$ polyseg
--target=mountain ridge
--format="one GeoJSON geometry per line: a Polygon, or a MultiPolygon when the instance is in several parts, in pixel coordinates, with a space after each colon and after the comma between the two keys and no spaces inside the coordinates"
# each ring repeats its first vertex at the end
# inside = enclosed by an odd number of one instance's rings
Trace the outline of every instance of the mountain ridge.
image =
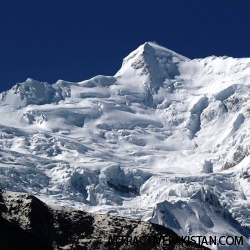
{"type": "Polygon", "coordinates": [[[0,242],[2,250],[27,249],[86,249],[180,249],[208,249],[206,248],[181,239],[177,234],[167,228],[152,224],[129,219],[88,213],[60,207],[53,208],[47,206],[38,199],[28,194],[7,192],[0,190],[0,222],[0,242]],[[157,242],[144,241],[148,236],[161,238],[165,237],[166,239],[172,237],[172,239],[165,243],[161,241],[157,242]],[[126,241],[122,242],[120,239],[116,241],[112,239],[122,236],[129,239],[133,239],[137,237],[141,241],[127,243],[126,241]]]}
{"type": "Polygon", "coordinates": [[[249,179],[250,107],[250,58],[212,57],[191,60],[154,43],[149,42],[142,45],[126,57],[120,70],[113,76],[97,76],[85,81],[73,83],[61,80],[52,85],[30,79],[1,94],[0,103],[1,120],[0,125],[0,188],[15,191],[31,193],[49,204],[59,204],[87,211],[125,216],[143,220],[153,219],[156,223],[171,226],[168,222],[161,219],[160,204],[164,204],[170,221],[177,220],[182,229],[172,228],[175,232],[184,236],[193,232],[208,235],[236,234],[244,236],[245,245],[241,249],[248,249],[249,236],[246,229],[250,227],[249,179]],[[202,199],[194,199],[195,195],[203,190],[209,190],[217,198],[222,209],[236,224],[216,214],[217,209],[212,207],[202,208],[206,202],[202,199]],[[179,204],[190,208],[182,211],[183,217],[168,211],[181,211],[179,204]],[[153,211],[160,216],[152,218],[153,211]],[[189,217],[195,221],[192,228],[189,217]],[[186,216],[187,211],[191,211],[190,216],[186,216]],[[206,219],[201,219],[201,213],[206,219]]]}

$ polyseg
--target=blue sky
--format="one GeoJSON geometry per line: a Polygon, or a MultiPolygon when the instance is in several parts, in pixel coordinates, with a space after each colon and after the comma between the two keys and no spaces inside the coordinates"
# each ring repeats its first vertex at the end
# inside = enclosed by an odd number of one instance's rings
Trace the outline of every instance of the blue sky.
{"type": "Polygon", "coordinates": [[[34,0],[0,0],[0,91],[6,90],[12,87],[15,83],[24,81],[29,77],[41,81],[53,83],[60,79],[71,81],[79,81],[87,79],[99,74],[112,75],[120,68],[123,58],[133,50],[146,41],[155,41],[164,46],[190,58],[205,57],[211,55],[241,57],[250,57],[250,0],[127,0],[34,0]]]}

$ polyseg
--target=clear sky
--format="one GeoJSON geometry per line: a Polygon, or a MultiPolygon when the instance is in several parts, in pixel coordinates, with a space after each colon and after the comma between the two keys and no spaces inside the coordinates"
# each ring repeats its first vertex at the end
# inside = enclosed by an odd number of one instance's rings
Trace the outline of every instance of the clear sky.
{"type": "Polygon", "coordinates": [[[226,55],[236,57],[250,57],[250,0],[104,0],[0,0],[0,91],[10,89],[15,83],[24,81],[29,77],[41,81],[53,83],[60,79],[71,81],[81,81],[97,75],[113,75],[120,68],[123,58],[141,44],[147,41],[155,41],[164,46],[190,58],[204,57],[212,55],[226,55]]]}

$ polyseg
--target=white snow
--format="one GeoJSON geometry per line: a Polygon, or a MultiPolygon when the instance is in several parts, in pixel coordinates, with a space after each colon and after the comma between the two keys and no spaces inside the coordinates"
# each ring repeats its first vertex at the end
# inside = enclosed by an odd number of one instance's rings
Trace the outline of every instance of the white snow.
{"type": "Polygon", "coordinates": [[[0,188],[16,191],[22,191],[34,194],[49,204],[60,204],[90,211],[133,217],[156,222],[167,226],[182,235],[243,235],[245,240],[243,249],[249,249],[250,225],[250,165],[249,160],[250,128],[250,58],[212,57],[191,60],[153,42],[149,42],[142,45],[124,59],[121,69],[113,76],[99,76],[77,83],[73,83],[60,80],[52,85],[28,79],[0,95],[0,188]],[[216,200],[216,204],[210,203],[204,198],[208,194],[216,200]]]}

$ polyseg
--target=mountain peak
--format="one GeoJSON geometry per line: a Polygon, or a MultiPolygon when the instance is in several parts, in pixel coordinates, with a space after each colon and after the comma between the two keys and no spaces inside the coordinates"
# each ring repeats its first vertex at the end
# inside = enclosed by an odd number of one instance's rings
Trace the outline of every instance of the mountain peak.
{"type": "Polygon", "coordinates": [[[173,70],[173,66],[177,64],[181,61],[185,61],[189,60],[189,59],[179,54],[160,45],[155,42],[145,42],[144,44],[140,45],[137,49],[132,52],[126,57],[124,58],[122,66],[115,76],[117,77],[124,76],[130,77],[136,75],[142,76],[149,75],[153,78],[164,77],[173,78],[173,75],[176,75],[176,65],[173,70]]]}
{"type": "Polygon", "coordinates": [[[173,57],[175,57],[179,59],[180,60],[189,60],[188,58],[180,54],[176,53],[176,52],[165,47],[161,45],[154,41],[147,41],[149,42],[145,42],[142,46],[143,46],[145,51],[147,52],[148,50],[152,48],[153,49],[157,52],[165,52],[165,53],[173,55],[173,57]]]}

